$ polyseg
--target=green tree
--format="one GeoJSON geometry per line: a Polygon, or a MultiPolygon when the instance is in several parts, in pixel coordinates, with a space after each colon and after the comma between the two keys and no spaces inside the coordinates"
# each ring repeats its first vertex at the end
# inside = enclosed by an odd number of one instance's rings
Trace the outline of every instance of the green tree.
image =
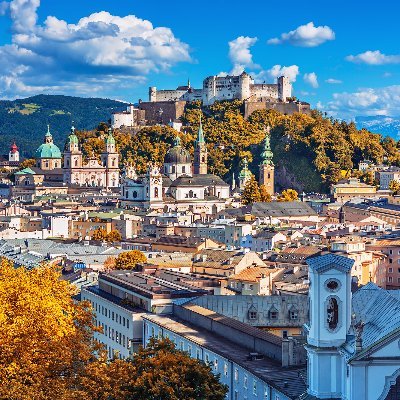
{"type": "Polygon", "coordinates": [[[255,179],[255,178],[253,174],[246,184],[244,188],[241,196],[241,200],[244,205],[250,204],[261,201],[261,197],[259,185],[255,179]]]}
{"type": "Polygon", "coordinates": [[[131,251],[127,251],[119,254],[115,261],[115,268],[117,269],[132,270],[136,268],[137,264],[144,263],[148,260],[146,257],[141,251],[137,250],[133,250],[131,251]]]}
{"type": "Polygon", "coordinates": [[[227,393],[227,387],[219,382],[219,376],[214,375],[210,366],[188,356],[187,353],[177,350],[174,345],[170,340],[166,339],[159,341],[151,339],[146,348],[141,348],[134,357],[132,362],[136,368],[136,374],[135,379],[130,386],[128,400],[147,400],[151,398],[156,398],[162,400],[224,400],[227,393]]]}

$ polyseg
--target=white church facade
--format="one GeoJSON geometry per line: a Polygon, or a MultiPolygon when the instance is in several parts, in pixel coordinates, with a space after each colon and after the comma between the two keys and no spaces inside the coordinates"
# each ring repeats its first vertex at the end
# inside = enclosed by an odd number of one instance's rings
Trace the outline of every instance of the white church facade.
{"type": "Polygon", "coordinates": [[[175,139],[174,145],[167,153],[162,167],[153,164],[149,165],[146,174],[139,176],[132,165],[127,167],[121,184],[121,203],[127,207],[151,209],[167,209],[167,211],[183,211],[190,210],[201,213],[209,214],[217,212],[225,207],[226,202],[230,196],[230,186],[219,177],[208,173],[207,166],[207,150],[201,123],[200,124],[195,144],[194,158],[193,162],[189,153],[181,144],[179,137],[175,139]]]}
{"type": "Polygon", "coordinates": [[[396,291],[387,291],[369,283],[352,294],[351,271],[354,261],[348,258],[330,254],[308,259],[310,287],[309,297],[310,303],[310,323],[306,326],[307,334],[307,343],[308,365],[307,369],[308,385],[308,392],[300,398],[303,400],[320,399],[363,400],[391,400],[400,399],[400,297],[396,291]]]}

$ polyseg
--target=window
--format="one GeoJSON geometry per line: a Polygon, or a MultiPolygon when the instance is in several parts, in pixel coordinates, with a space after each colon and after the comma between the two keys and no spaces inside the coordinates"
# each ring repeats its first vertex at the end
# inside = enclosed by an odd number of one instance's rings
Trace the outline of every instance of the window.
{"type": "Polygon", "coordinates": [[[132,193],[132,197],[135,198],[137,198],[138,194],[137,191],[133,191],[132,193]]]}
{"type": "Polygon", "coordinates": [[[244,380],[243,385],[246,390],[248,386],[248,378],[246,374],[244,376],[244,380]]]}
{"type": "Polygon", "coordinates": [[[159,191],[158,187],[155,187],[154,190],[154,197],[157,198],[159,197],[159,191]]]}
{"type": "Polygon", "coordinates": [[[253,395],[257,395],[257,382],[254,378],[253,381],[253,395]]]}
{"type": "Polygon", "coordinates": [[[264,389],[264,400],[268,400],[269,396],[269,391],[268,386],[265,386],[264,389]]]}
{"type": "Polygon", "coordinates": [[[187,352],[190,357],[191,357],[192,353],[192,347],[193,346],[189,345],[187,347],[187,352]]]}
{"type": "Polygon", "coordinates": [[[274,320],[278,319],[278,312],[276,311],[270,311],[269,314],[270,319],[274,320]]]}
{"type": "Polygon", "coordinates": [[[391,276],[389,277],[388,278],[388,282],[391,283],[392,283],[393,279],[391,276]]]}
{"type": "Polygon", "coordinates": [[[390,256],[391,255],[393,254],[393,250],[391,248],[389,251],[390,256]]]}
{"type": "Polygon", "coordinates": [[[209,361],[209,356],[206,352],[205,359],[205,361],[208,365],[209,361]]]}
{"type": "Polygon", "coordinates": [[[127,327],[129,330],[129,320],[127,318],[126,323],[127,323],[127,327]]]}
{"type": "Polygon", "coordinates": [[[234,373],[234,379],[237,383],[239,379],[239,373],[238,368],[235,368],[234,373]]]}
{"type": "Polygon", "coordinates": [[[151,336],[154,337],[155,337],[155,328],[153,327],[151,327],[151,336]]]}
{"type": "Polygon", "coordinates": [[[282,333],[282,335],[283,339],[287,339],[288,335],[288,331],[287,330],[283,330],[282,333]]]}
{"type": "Polygon", "coordinates": [[[336,329],[338,324],[339,310],[338,302],[335,297],[331,297],[328,299],[327,310],[327,323],[330,330],[334,330],[336,329]]]}
{"type": "Polygon", "coordinates": [[[218,371],[218,360],[216,357],[214,360],[214,367],[215,371],[218,371]]]}
{"type": "Polygon", "coordinates": [[[391,267],[389,267],[388,271],[389,273],[393,273],[393,268],[391,267]]]}
{"type": "Polygon", "coordinates": [[[253,320],[257,319],[257,312],[255,311],[249,311],[249,319],[253,320]]]}
{"type": "Polygon", "coordinates": [[[226,376],[227,378],[228,374],[228,365],[225,361],[224,364],[224,376],[226,376]]]}
{"type": "Polygon", "coordinates": [[[182,166],[182,173],[185,173],[186,171],[186,170],[185,166],[182,166]]]}
{"type": "Polygon", "coordinates": [[[291,320],[297,320],[298,318],[298,314],[297,310],[292,310],[289,312],[289,316],[291,320]]]}
{"type": "Polygon", "coordinates": [[[199,361],[200,357],[200,349],[196,349],[196,359],[198,359],[199,361]]]}

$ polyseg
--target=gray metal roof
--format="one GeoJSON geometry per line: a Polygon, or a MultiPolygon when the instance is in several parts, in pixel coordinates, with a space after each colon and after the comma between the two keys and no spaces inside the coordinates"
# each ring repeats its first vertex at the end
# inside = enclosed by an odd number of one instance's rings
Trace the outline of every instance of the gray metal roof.
{"type": "Polygon", "coordinates": [[[328,270],[334,268],[338,269],[344,272],[350,271],[355,261],[347,257],[337,255],[332,253],[327,254],[307,259],[307,263],[310,268],[315,271],[323,272],[328,270]]]}
{"type": "Polygon", "coordinates": [[[280,202],[275,201],[273,202],[257,202],[247,206],[241,208],[243,214],[248,213],[253,215],[257,217],[267,217],[271,216],[274,217],[297,216],[313,216],[317,215],[316,211],[311,208],[307,203],[298,201],[280,202]]]}
{"type": "Polygon", "coordinates": [[[363,354],[394,332],[400,329],[400,300],[397,295],[393,295],[388,291],[381,288],[370,282],[353,294],[352,303],[353,313],[355,317],[355,324],[362,322],[364,325],[361,338],[363,350],[358,356],[363,354]]]}

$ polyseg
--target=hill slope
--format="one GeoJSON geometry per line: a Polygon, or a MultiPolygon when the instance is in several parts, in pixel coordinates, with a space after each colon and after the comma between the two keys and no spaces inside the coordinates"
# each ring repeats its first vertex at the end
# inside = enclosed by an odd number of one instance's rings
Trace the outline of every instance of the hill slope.
{"type": "Polygon", "coordinates": [[[109,119],[112,112],[123,109],[125,104],[115,100],[96,98],[85,98],[57,95],[38,95],[32,97],[10,101],[0,101],[0,154],[7,154],[10,144],[15,140],[25,158],[31,156],[40,144],[47,129],[46,125],[50,123],[50,129],[53,135],[55,143],[62,148],[73,121],[76,127],[80,129],[93,129],[101,122],[109,119]]]}

